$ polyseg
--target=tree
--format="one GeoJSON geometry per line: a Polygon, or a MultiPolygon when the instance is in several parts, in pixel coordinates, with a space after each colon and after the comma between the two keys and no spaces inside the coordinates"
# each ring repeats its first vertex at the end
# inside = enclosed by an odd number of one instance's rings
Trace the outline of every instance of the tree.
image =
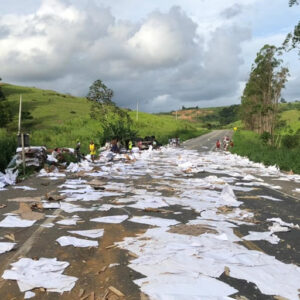
{"type": "MultiPolygon", "coordinates": [[[[289,51],[293,49],[298,48],[299,50],[298,54],[300,55],[300,20],[297,25],[294,28],[293,32],[289,33],[286,38],[284,42],[283,41],[282,49],[286,50],[284,51],[289,51]]],[[[296,0],[289,0],[289,6],[291,7],[294,5],[299,5],[299,2],[296,0]]]]}
{"type": "Polygon", "coordinates": [[[289,5],[290,7],[296,4],[298,5],[298,3],[299,5],[298,0],[289,0],[289,5]]]}
{"type": "Polygon", "coordinates": [[[238,120],[238,117],[239,105],[231,105],[231,106],[223,108],[223,109],[219,111],[220,124],[222,125],[226,125],[230,123],[234,122],[238,120]]]}
{"type": "Polygon", "coordinates": [[[113,90],[109,89],[101,80],[96,80],[89,89],[89,94],[88,92],[87,98],[88,100],[96,102],[102,104],[110,104],[110,105],[114,104],[112,101],[113,93],[114,95],[113,90]]]}
{"type": "Polygon", "coordinates": [[[259,133],[267,132],[273,135],[276,123],[276,118],[278,111],[278,104],[282,90],[285,86],[288,74],[288,69],[282,66],[283,60],[276,58],[277,50],[276,46],[265,45],[258,53],[252,68],[249,79],[243,92],[241,110],[241,116],[246,128],[253,130],[259,133]]]}
{"type": "Polygon", "coordinates": [[[117,138],[124,141],[127,139],[133,139],[136,135],[136,131],[132,129],[133,122],[129,115],[125,110],[118,107],[112,100],[113,94],[113,90],[109,89],[101,80],[96,80],[89,89],[89,92],[87,96],[88,100],[93,102],[90,113],[91,117],[99,122],[103,130],[103,136],[102,143],[113,138],[117,138]]]}
{"type": "MultiPolygon", "coordinates": [[[[0,85],[0,127],[5,127],[12,119],[12,114],[11,107],[9,103],[6,99],[4,92],[2,91],[1,82],[0,85]]],[[[0,81],[2,80],[0,77],[0,81]]]]}

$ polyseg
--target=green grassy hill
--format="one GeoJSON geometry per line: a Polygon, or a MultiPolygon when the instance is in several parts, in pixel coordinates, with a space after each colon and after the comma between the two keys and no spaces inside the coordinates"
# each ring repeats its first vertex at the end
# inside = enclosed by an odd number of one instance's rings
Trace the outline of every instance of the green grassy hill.
{"type": "MultiPolygon", "coordinates": [[[[22,125],[26,132],[30,133],[31,141],[31,145],[44,145],[50,148],[57,147],[74,147],[77,139],[82,142],[82,149],[87,148],[90,140],[93,139],[96,143],[100,144],[102,129],[100,123],[90,118],[89,112],[92,104],[84,98],[76,97],[49,90],[43,90],[31,87],[24,87],[7,84],[2,84],[2,89],[6,97],[13,108],[14,117],[12,122],[7,126],[7,130],[12,133],[17,133],[19,103],[20,95],[22,95],[23,102],[23,111],[27,118],[23,119],[22,125]]],[[[199,127],[199,124],[193,124],[189,121],[177,120],[172,115],[156,115],[144,113],[139,113],[139,120],[135,121],[136,112],[128,112],[134,121],[134,127],[138,132],[140,137],[155,135],[160,142],[166,143],[169,138],[177,135],[182,139],[186,139],[200,135],[208,131],[199,127]]]]}

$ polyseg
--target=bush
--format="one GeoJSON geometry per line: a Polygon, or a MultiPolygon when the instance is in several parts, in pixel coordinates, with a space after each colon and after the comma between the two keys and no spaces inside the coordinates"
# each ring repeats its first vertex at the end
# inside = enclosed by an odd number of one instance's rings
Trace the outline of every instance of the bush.
{"type": "Polygon", "coordinates": [[[287,151],[285,147],[280,148],[276,148],[263,143],[259,135],[253,132],[249,131],[241,131],[234,134],[234,146],[230,151],[239,155],[248,157],[251,160],[255,162],[261,162],[268,166],[269,165],[276,165],[282,170],[290,171],[291,169],[295,173],[300,174],[300,147],[291,148],[287,151]]]}
{"type": "Polygon", "coordinates": [[[16,137],[12,137],[8,135],[6,131],[2,129],[0,129],[0,171],[4,171],[9,163],[14,154],[16,153],[17,141],[16,137]]]}
{"type": "Polygon", "coordinates": [[[266,132],[263,132],[260,136],[260,140],[264,143],[262,144],[267,145],[271,139],[272,137],[270,133],[265,131],[266,132]]]}
{"type": "Polygon", "coordinates": [[[282,141],[282,145],[287,148],[289,149],[296,148],[299,144],[299,135],[285,135],[284,137],[283,135],[282,141]]]}

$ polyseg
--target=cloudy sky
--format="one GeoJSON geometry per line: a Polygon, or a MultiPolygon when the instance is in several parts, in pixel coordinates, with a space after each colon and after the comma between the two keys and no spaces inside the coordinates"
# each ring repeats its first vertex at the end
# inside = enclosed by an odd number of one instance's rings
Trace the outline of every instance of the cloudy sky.
{"type": "MultiPolygon", "coordinates": [[[[300,18],[300,5],[289,9],[287,0],[128,0],[9,0],[1,3],[0,18],[0,75],[4,82],[50,89],[82,96],[87,94],[89,87],[95,79],[100,79],[115,92],[114,101],[124,107],[135,108],[138,100],[141,109],[150,112],[168,111],[188,106],[208,107],[240,103],[240,97],[256,54],[265,43],[280,45],[287,33],[291,31],[300,18]]],[[[295,51],[285,56],[285,64],[289,67],[291,76],[283,95],[288,101],[300,99],[300,61],[295,51]]]]}

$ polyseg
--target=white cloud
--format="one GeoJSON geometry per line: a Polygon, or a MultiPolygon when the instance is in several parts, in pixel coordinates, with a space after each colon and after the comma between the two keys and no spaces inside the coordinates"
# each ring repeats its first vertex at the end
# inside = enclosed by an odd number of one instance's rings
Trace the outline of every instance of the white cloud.
{"type": "MultiPolygon", "coordinates": [[[[76,5],[66,0],[43,0],[40,5],[34,12],[2,15],[0,19],[0,55],[1,76],[5,81],[31,85],[84,95],[93,81],[100,78],[115,91],[115,101],[122,106],[134,108],[138,99],[142,110],[155,111],[176,109],[182,105],[217,105],[237,103],[240,93],[241,82],[244,80],[260,44],[264,41],[264,37],[252,39],[251,21],[246,16],[252,10],[257,0],[245,0],[242,6],[234,0],[218,1],[218,5],[207,0],[197,2],[201,10],[196,9],[195,1],[188,0],[182,5],[179,0],[167,1],[162,4],[156,0],[147,3],[146,8],[142,8],[140,1],[134,0],[123,2],[117,0],[113,3],[103,0],[98,6],[92,1],[79,0],[76,5]],[[135,13],[135,18],[125,19],[135,13]]],[[[272,36],[269,40],[280,40],[282,33],[272,36]]]]}

